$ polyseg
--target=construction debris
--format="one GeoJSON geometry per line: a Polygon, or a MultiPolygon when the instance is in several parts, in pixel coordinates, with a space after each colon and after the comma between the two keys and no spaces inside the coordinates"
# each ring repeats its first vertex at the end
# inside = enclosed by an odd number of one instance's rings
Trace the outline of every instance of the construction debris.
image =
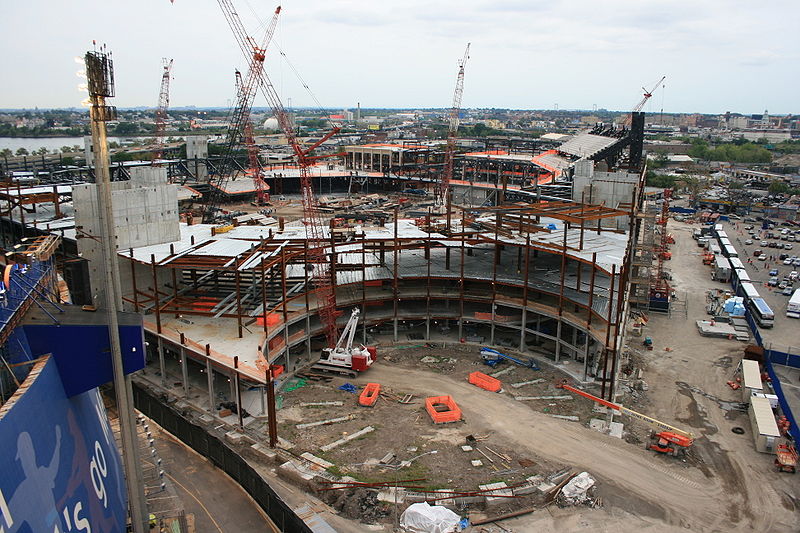
{"type": "Polygon", "coordinates": [[[352,440],[356,439],[373,431],[375,428],[371,426],[368,426],[354,433],[343,438],[323,446],[319,449],[326,452],[331,450],[352,440]]]}
{"type": "Polygon", "coordinates": [[[501,376],[511,372],[515,370],[515,367],[510,366],[498,371],[491,374],[490,374],[492,377],[497,378],[501,376]]]}
{"type": "Polygon", "coordinates": [[[511,387],[515,388],[519,388],[528,385],[540,383],[545,381],[546,380],[539,378],[541,379],[537,379],[526,381],[511,384],[511,387]]]}
{"type": "Polygon", "coordinates": [[[339,407],[344,405],[342,401],[325,401],[323,402],[314,402],[300,403],[299,406],[302,407],[313,407],[334,406],[339,406],[339,407]]]}
{"type": "Polygon", "coordinates": [[[560,395],[556,396],[519,396],[514,398],[518,401],[537,400],[573,400],[574,397],[566,395],[560,395]]]}
{"type": "Polygon", "coordinates": [[[314,422],[298,424],[295,427],[298,429],[305,429],[313,427],[332,424],[352,420],[356,416],[352,414],[347,416],[328,419],[314,422]]]}

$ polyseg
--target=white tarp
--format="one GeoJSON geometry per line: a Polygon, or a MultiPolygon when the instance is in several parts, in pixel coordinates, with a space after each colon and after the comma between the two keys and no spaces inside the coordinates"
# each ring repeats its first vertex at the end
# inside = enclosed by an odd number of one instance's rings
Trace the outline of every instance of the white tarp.
{"type": "Polygon", "coordinates": [[[400,526],[404,529],[416,533],[448,533],[456,531],[460,518],[457,514],[442,506],[431,506],[426,502],[411,504],[402,514],[400,518],[400,526]]]}
{"type": "Polygon", "coordinates": [[[572,503],[581,503],[587,499],[587,492],[595,483],[595,481],[588,472],[581,472],[562,488],[561,494],[569,501],[572,503]]]}

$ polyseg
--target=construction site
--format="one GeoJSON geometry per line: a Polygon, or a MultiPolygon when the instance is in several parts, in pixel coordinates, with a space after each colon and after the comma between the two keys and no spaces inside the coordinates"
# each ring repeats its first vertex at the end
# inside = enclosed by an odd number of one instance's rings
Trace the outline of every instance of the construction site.
{"type": "Polygon", "coordinates": [[[87,166],[50,174],[35,186],[7,179],[0,189],[0,234],[9,264],[49,238],[57,249],[63,302],[91,315],[114,305],[143,328],[145,367],[130,375],[134,409],[226,472],[248,492],[278,531],[636,531],[797,531],[799,491],[794,472],[796,426],[760,339],[745,328],[736,335],[706,336],[705,303],[696,295],[731,287],[709,279],[692,239],[693,225],[673,220],[670,190],[645,188],[644,105],[658,85],[645,91],[624,124],[599,124],[564,138],[463,148],[457,135],[470,47],[458,61],[446,138],[409,142],[338,143],[340,125],[315,138],[300,138],[263,65],[281,10],[277,8],[260,42],[247,33],[230,1],[218,2],[249,67],[237,76],[237,92],[221,154],[210,157],[205,137],[187,139],[185,159],[162,152],[172,61],[164,62],[152,161],[115,165],[108,162],[105,123],[114,119],[112,57],[102,48],[86,55],[100,64],[91,83],[93,134],[87,166]],[[258,92],[266,98],[286,140],[287,160],[267,162],[254,137],[250,113],[258,92]],[[755,360],[759,384],[774,401],[756,415],[749,396],[729,384],[744,379],[744,360],[755,360]],[[777,434],[761,435],[753,417],[787,421],[777,434]]]}

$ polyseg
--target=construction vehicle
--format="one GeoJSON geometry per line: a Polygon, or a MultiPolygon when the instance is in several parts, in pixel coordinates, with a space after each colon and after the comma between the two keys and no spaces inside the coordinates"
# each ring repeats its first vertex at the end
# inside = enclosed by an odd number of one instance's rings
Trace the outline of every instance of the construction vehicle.
{"type": "Polygon", "coordinates": [[[541,370],[534,360],[523,360],[513,357],[490,348],[485,347],[482,348],[480,353],[483,359],[483,363],[489,367],[494,368],[499,364],[505,361],[509,361],[523,367],[529,368],[533,370],[541,370]]]}
{"type": "Polygon", "coordinates": [[[649,439],[644,448],[676,457],[684,454],[688,448],[693,444],[693,439],[677,433],[669,431],[662,431],[658,432],[652,431],[649,439]]]}
{"type": "Polygon", "coordinates": [[[374,363],[377,357],[376,347],[353,346],[354,337],[356,332],[359,318],[359,308],[354,308],[348,321],[334,347],[327,347],[322,350],[322,355],[319,361],[311,366],[310,370],[322,371],[341,374],[350,377],[356,377],[359,372],[366,370],[374,363]]]}
{"type": "Polygon", "coordinates": [[[645,447],[656,452],[676,456],[682,455],[692,446],[694,438],[693,434],[627,408],[620,404],[608,401],[561,382],[556,386],[587,398],[599,404],[646,423],[654,429],[645,447]]]}
{"type": "Polygon", "coordinates": [[[776,452],[776,456],[774,463],[779,473],[780,472],[795,473],[798,460],[798,454],[795,448],[790,444],[778,444],[776,452]]]}

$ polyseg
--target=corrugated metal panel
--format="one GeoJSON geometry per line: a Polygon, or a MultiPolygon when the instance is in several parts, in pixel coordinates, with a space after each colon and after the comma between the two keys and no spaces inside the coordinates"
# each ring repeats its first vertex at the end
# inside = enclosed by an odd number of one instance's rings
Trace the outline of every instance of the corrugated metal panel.
{"type": "Polygon", "coordinates": [[[247,241],[243,241],[234,239],[221,239],[210,242],[206,245],[190,253],[189,255],[202,255],[228,257],[234,257],[248,251],[255,243],[247,241]]]}

